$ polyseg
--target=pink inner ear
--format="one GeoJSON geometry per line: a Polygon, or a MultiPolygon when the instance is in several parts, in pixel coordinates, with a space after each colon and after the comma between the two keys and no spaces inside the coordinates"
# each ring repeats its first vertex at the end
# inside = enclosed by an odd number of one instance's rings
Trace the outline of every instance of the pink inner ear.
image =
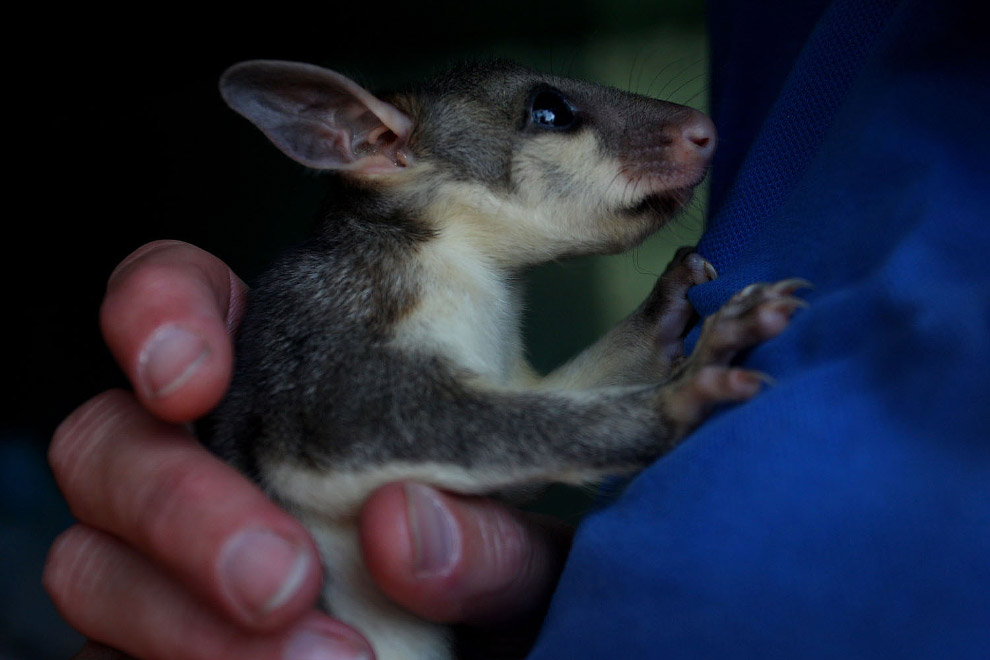
{"type": "Polygon", "coordinates": [[[349,79],[332,71],[306,64],[274,61],[254,61],[234,65],[221,78],[221,92],[230,106],[257,125],[280,150],[304,165],[318,169],[342,169],[371,173],[394,171],[411,164],[411,156],[405,148],[413,126],[411,119],[395,107],[379,99],[349,79]]]}
{"type": "Polygon", "coordinates": [[[412,156],[405,148],[406,141],[387,126],[380,124],[366,134],[361,145],[355,145],[355,159],[347,169],[370,173],[376,172],[381,173],[406,167],[412,163],[412,156]]]}
{"type": "Polygon", "coordinates": [[[413,127],[412,119],[389,103],[382,101],[348,78],[335,72],[324,69],[318,69],[328,82],[345,92],[355,106],[362,106],[368,110],[351,123],[351,149],[356,159],[345,169],[369,172],[382,172],[407,166],[411,161],[411,155],[403,151],[413,127]]]}

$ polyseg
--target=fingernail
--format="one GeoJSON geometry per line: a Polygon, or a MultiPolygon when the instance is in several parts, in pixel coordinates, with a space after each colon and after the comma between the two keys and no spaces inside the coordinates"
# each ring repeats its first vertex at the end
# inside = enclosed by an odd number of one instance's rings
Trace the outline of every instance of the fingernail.
{"type": "Polygon", "coordinates": [[[414,483],[407,483],[405,487],[409,524],[414,556],[414,569],[419,576],[443,575],[449,571],[460,555],[460,536],[452,515],[436,491],[429,487],[414,483]]]}
{"type": "Polygon", "coordinates": [[[138,364],[138,374],[146,390],[156,397],[164,397],[181,387],[193,374],[209,354],[209,349],[205,341],[199,336],[178,326],[170,325],[159,329],[146,344],[141,353],[138,364]]]}
{"type": "Polygon", "coordinates": [[[302,548],[277,535],[265,530],[248,530],[238,534],[228,541],[221,554],[219,565],[221,583],[241,608],[253,615],[264,615],[277,609],[291,599],[303,583],[309,569],[309,554],[302,548]]]}
{"type": "Polygon", "coordinates": [[[329,632],[309,630],[304,630],[293,636],[286,645],[283,656],[285,660],[370,660],[372,656],[369,650],[357,640],[329,632]]]}

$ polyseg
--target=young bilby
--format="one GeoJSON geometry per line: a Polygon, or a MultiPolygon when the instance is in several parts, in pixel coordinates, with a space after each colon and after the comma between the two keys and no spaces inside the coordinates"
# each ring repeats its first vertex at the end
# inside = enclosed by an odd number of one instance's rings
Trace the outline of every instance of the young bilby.
{"type": "Polygon", "coordinates": [[[235,375],[229,393],[206,425],[209,448],[251,476],[309,527],[328,571],[321,605],[368,637],[379,660],[438,660],[454,654],[445,628],[417,619],[380,595],[363,568],[354,525],[360,506],[373,489],[393,480],[416,480],[461,493],[487,493],[553,482],[583,484],[639,469],[674,447],[716,404],[747,399],[758,393],[762,375],[728,365],[737,353],[781,332],[800,301],[792,296],[800,280],[749,286],[706,322],[693,355],[683,356],[682,339],[693,317],[686,290],[716,277],[713,267],[690,249],[681,249],[644,303],[596,344],[545,379],[537,376],[524,360],[517,275],[528,266],[572,255],[616,252],[635,246],[684,206],[709,165],[717,139],[711,120],[695,110],[592,84],[546,75],[503,61],[459,65],[411,91],[377,97],[338,73],[305,64],[255,60],[230,67],[219,84],[226,103],[255,124],[285,154],[308,167],[332,172],[318,229],[306,243],[280,259],[257,282],[237,338],[235,375]]]}

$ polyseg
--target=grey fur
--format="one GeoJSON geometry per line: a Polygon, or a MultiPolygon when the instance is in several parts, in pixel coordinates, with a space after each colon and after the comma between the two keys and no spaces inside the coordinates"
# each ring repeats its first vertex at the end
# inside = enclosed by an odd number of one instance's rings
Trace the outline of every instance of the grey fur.
{"type": "MultiPolygon", "coordinates": [[[[493,463],[507,465],[573,461],[571,467],[643,464],[668,447],[670,439],[656,411],[649,406],[650,388],[602,394],[601,400],[578,404],[554,393],[517,392],[496,394],[467,386],[458,368],[438,356],[405,354],[387,346],[393,322],[421,295],[411,274],[418,244],[431,238],[432,230],[406,198],[396,200],[351,180],[332,180],[318,235],[274,265],[256,282],[237,343],[237,366],[231,392],[216,413],[208,444],[224,457],[249,470],[272,454],[288,455],[314,465],[354,465],[400,458],[449,461],[465,465],[493,463]],[[628,447],[616,446],[616,437],[628,437],[628,447]]],[[[538,74],[513,63],[499,61],[461,65],[426,83],[420,91],[383,97],[410,114],[416,127],[410,141],[415,155],[441,165],[444,176],[511,186],[510,159],[516,142],[526,137],[524,102],[535,85],[555,86],[585,108],[582,130],[595,130],[604,152],[621,153],[629,141],[630,123],[639,122],[636,133],[650,136],[684,114],[683,108],[611,89],[538,74]]],[[[558,178],[556,165],[548,163],[551,176],[558,178]]],[[[560,182],[562,195],[570,187],[560,182]]]]}
{"type": "MultiPolygon", "coordinates": [[[[276,478],[272,466],[289,466],[317,474],[374,473],[402,463],[447,466],[470,479],[470,493],[567,478],[578,482],[643,466],[673,447],[704,415],[713,402],[745,398],[726,383],[714,388],[698,379],[708,363],[693,365],[681,355],[680,340],[691,317],[685,290],[710,278],[698,256],[683,250],[642,307],[559,377],[576,387],[531,387],[490,380],[443,351],[402,341],[403,324],[432,294],[422,261],[446,228],[436,217],[437,204],[460,183],[512,199],[533,182],[520,179],[519,171],[542,180],[547,193],[539,212],[581,192],[587,183],[553,155],[527,157],[524,169],[518,155],[541,139],[576,145],[583,135],[595,137],[585,156],[592,164],[613,159],[625,180],[622,201],[595,200],[591,213],[602,228],[585,240],[541,251],[546,259],[579,252],[607,252],[632,245],[663,224],[686,200],[708,164],[679,155],[687,143],[677,133],[686,122],[699,121],[696,111],[599,86],[543,75],[507,62],[491,62],[458,66],[413,91],[381,97],[411,120],[412,129],[360,142],[352,157],[384,152],[400,170],[404,159],[430,167],[430,182],[395,186],[357,169],[333,175],[321,225],[305,244],[277,261],[256,283],[237,339],[235,376],[226,399],[202,426],[205,442],[212,450],[261,482],[274,497],[314,525],[347,525],[354,511],[321,512],[276,478]],[[579,126],[553,135],[528,120],[527,105],[535,89],[557,89],[577,110],[579,126]],[[676,365],[680,365],[677,381],[665,382],[676,365]]],[[[287,104],[281,101],[278,78],[293,65],[261,62],[238,67],[224,79],[224,95],[234,107],[254,120],[249,104],[291,105],[284,119],[264,109],[265,132],[278,131],[279,121],[320,125],[311,113],[323,95],[304,92],[287,104]]],[[[488,268],[509,294],[516,271],[538,259],[521,253],[517,265],[495,260],[488,268]]],[[[440,633],[423,656],[444,657],[450,652],[440,633]]],[[[325,556],[330,571],[361,571],[360,565],[342,566],[325,556]]],[[[281,147],[290,154],[300,133],[295,126],[281,147]]],[[[300,161],[327,146],[305,144],[300,161]]],[[[337,596],[327,596],[323,605],[335,612],[337,596]]],[[[738,349],[767,337],[743,339],[738,349]]],[[[381,660],[389,653],[374,639],[381,660]]],[[[456,487],[438,476],[437,486],[456,487]]],[[[362,132],[369,117],[360,115],[362,132]]]]}

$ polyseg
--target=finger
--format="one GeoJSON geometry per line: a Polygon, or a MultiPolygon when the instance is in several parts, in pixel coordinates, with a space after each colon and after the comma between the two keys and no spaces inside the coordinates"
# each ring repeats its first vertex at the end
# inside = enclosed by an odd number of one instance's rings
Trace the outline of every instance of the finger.
{"type": "Polygon", "coordinates": [[[271,502],[254,484],[204,449],[185,429],[153,418],[128,392],[112,391],[95,398],[73,413],[56,431],[48,453],[53,472],[77,520],[120,538],[162,566],[183,583],[243,626],[267,631],[285,623],[311,607],[320,586],[320,564],[312,541],[301,525],[271,502]]]}
{"type": "Polygon", "coordinates": [[[111,536],[87,527],[76,526],[61,535],[50,551],[44,574],[44,583],[62,616],[75,628],[91,639],[104,643],[142,660],[309,660],[313,658],[370,659],[372,654],[365,640],[344,625],[314,612],[306,614],[290,628],[271,634],[245,632],[219,616],[133,550],[111,536]]]}
{"type": "Polygon", "coordinates": [[[71,660],[132,660],[132,657],[114,649],[95,642],[87,641],[83,648],[73,656],[71,660]]]}
{"type": "Polygon", "coordinates": [[[229,332],[238,322],[247,288],[219,259],[191,245],[174,241],[160,241],[142,247],[123,261],[111,275],[100,314],[101,329],[111,351],[135,387],[138,397],[147,408],[163,419],[176,422],[197,419],[214,407],[226,391],[232,371],[232,350],[229,332]]]}
{"type": "Polygon", "coordinates": [[[570,530],[558,522],[526,515],[491,500],[451,495],[417,483],[394,483],[377,490],[364,506],[361,517],[360,536],[366,566],[380,588],[392,599],[425,618],[441,622],[494,623],[524,620],[544,610],[561,569],[571,536],[570,530]]]}

